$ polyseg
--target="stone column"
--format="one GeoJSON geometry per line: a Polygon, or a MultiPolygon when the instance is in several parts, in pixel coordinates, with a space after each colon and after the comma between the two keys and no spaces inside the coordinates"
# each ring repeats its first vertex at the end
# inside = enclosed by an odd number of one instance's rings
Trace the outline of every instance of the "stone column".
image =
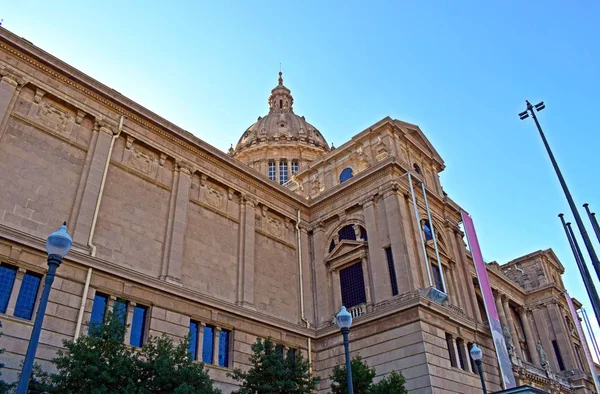
{"type": "Polygon", "coordinates": [[[309,237],[307,230],[302,224],[300,230],[300,239],[302,250],[302,263],[301,267],[303,276],[304,308],[305,318],[314,326],[314,290],[313,285],[310,255],[311,257],[309,237]]]}
{"type": "Polygon", "coordinates": [[[529,319],[527,315],[527,310],[521,306],[518,311],[520,319],[523,326],[527,348],[531,358],[532,363],[536,366],[540,368],[540,362],[539,357],[530,324],[529,319]]]}
{"type": "Polygon", "coordinates": [[[504,326],[508,326],[501,299],[502,295],[498,292],[494,291],[493,293],[495,301],[496,307],[499,317],[502,328],[504,328],[504,326]]]}
{"type": "Polygon", "coordinates": [[[176,168],[178,175],[178,180],[175,198],[174,213],[172,219],[172,224],[170,241],[167,266],[167,274],[165,280],[177,284],[181,284],[182,267],[183,263],[184,241],[187,219],[192,170],[190,164],[183,162],[178,162],[176,168]]]}
{"type": "Polygon", "coordinates": [[[254,273],[255,237],[255,210],[256,202],[246,196],[241,200],[245,207],[244,213],[245,211],[243,234],[243,244],[240,246],[243,248],[242,261],[242,306],[254,309],[254,273]]]}
{"type": "Polygon", "coordinates": [[[370,277],[369,266],[367,262],[366,256],[361,258],[361,262],[365,284],[365,292],[366,304],[366,308],[370,311],[373,304],[372,292],[371,283],[372,282],[370,277]]]}
{"type": "Polygon", "coordinates": [[[522,355],[517,333],[516,329],[512,315],[507,297],[502,297],[502,303],[507,322],[510,332],[513,346],[514,346],[517,358],[521,359],[522,355]]]}
{"type": "Polygon", "coordinates": [[[553,302],[549,303],[547,307],[555,336],[562,359],[566,370],[576,369],[578,364],[577,363],[572,344],[569,331],[568,331],[564,317],[565,314],[561,312],[560,308],[557,302],[554,299],[553,302]]]}
{"type": "Polygon", "coordinates": [[[331,272],[331,277],[333,293],[333,311],[337,311],[341,308],[342,304],[342,299],[341,286],[340,281],[339,270],[335,270],[331,272]]]}
{"type": "MultiPolygon", "coordinates": [[[[21,287],[23,278],[26,270],[22,268],[18,268],[16,274],[6,311],[6,315],[13,317],[16,304],[21,287]]],[[[43,281],[40,284],[41,287],[43,285],[43,281]]],[[[34,315],[32,315],[32,320],[34,320],[34,315]]],[[[40,291],[37,296],[40,297],[40,291]]]]}
{"type": "MultiPolygon", "coordinates": [[[[387,218],[388,230],[396,274],[399,293],[400,294],[416,289],[414,286],[414,281],[411,277],[411,268],[407,260],[403,258],[406,245],[403,238],[406,230],[402,224],[402,219],[400,215],[400,209],[398,201],[398,185],[394,185],[393,190],[387,192],[384,196],[383,201],[387,218]]],[[[388,294],[391,294],[391,287],[388,285],[388,294]]],[[[389,285],[389,269],[388,271],[388,283],[389,285]]]]}
{"type": "Polygon", "coordinates": [[[219,362],[219,354],[220,336],[221,328],[219,327],[215,327],[214,329],[213,344],[213,364],[218,366],[219,362]]]}
{"type": "Polygon", "coordinates": [[[390,281],[390,277],[384,250],[382,247],[376,220],[373,200],[370,199],[363,203],[363,210],[368,240],[370,280],[370,284],[373,294],[373,302],[378,303],[392,296],[390,281]]]}
{"type": "MultiPolygon", "coordinates": [[[[545,352],[549,363],[551,365],[554,372],[560,372],[557,361],[556,357],[554,355],[553,347],[550,340],[547,323],[546,315],[546,309],[545,305],[538,305],[532,312],[533,318],[536,326],[540,341],[545,352]]],[[[537,353],[537,347],[536,350],[537,353]]]]}
{"type": "Polygon", "coordinates": [[[456,303],[464,310],[466,315],[472,318],[473,314],[472,308],[470,304],[467,300],[465,294],[467,291],[465,288],[467,282],[463,276],[462,261],[459,255],[453,228],[449,222],[446,222],[444,227],[445,231],[444,235],[448,241],[447,244],[453,254],[454,260],[457,264],[451,265],[451,271],[453,277],[456,303]]]}
{"type": "Polygon", "coordinates": [[[450,341],[452,349],[449,349],[451,354],[453,355],[454,359],[452,360],[457,368],[460,368],[460,364],[456,339],[453,335],[451,336],[450,337],[451,341],[450,341]]]}
{"type": "Polygon", "coordinates": [[[197,341],[196,346],[197,360],[202,361],[204,360],[202,358],[203,354],[203,349],[204,329],[206,325],[206,324],[202,322],[201,321],[198,325],[197,341]]]}
{"type": "Polygon", "coordinates": [[[470,353],[468,348],[468,344],[463,339],[463,344],[462,342],[463,348],[464,359],[463,361],[465,368],[466,371],[475,373],[478,371],[473,371],[471,368],[471,364],[470,353]]]}
{"type": "Polygon", "coordinates": [[[126,331],[124,339],[125,344],[128,345],[131,343],[131,334],[133,318],[134,310],[136,304],[137,303],[129,301],[127,306],[126,327],[126,331]]]}
{"type": "Polygon", "coordinates": [[[313,229],[313,260],[313,267],[315,282],[314,286],[315,292],[315,307],[317,314],[317,325],[331,320],[332,309],[330,306],[330,288],[328,282],[328,274],[324,259],[326,248],[326,242],[323,223],[319,223],[313,229]]]}
{"type": "Polygon", "coordinates": [[[26,84],[26,80],[22,77],[3,66],[0,66],[0,138],[3,134],[9,117],[13,109],[18,96],[22,88],[26,84]]]}
{"type": "Polygon", "coordinates": [[[89,166],[87,178],[85,183],[78,213],[73,228],[73,242],[81,246],[87,247],[91,230],[93,225],[95,209],[100,193],[101,182],[109,152],[112,138],[117,132],[117,125],[111,121],[105,120],[100,120],[96,122],[94,134],[98,132],[95,146],[89,166]]]}
{"type": "Polygon", "coordinates": [[[274,162],[276,163],[275,172],[275,178],[277,183],[280,183],[280,159],[278,159],[274,162]]]}
{"type": "Polygon", "coordinates": [[[456,246],[456,249],[459,260],[457,263],[459,264],[459,275],[461,278],[461,282],[464,283],[465,290],[464,295],[466,299],[467,310],[470,310],[470,316],[475,318],[476,321],[482,323],[487,317],[481,316],[473,283],[471,273],[469,269],[469,265],[470,263],[466,256],[466,251],[462,238],[459,234],[459,229],[454,232],[454,242],[456,246]]]}

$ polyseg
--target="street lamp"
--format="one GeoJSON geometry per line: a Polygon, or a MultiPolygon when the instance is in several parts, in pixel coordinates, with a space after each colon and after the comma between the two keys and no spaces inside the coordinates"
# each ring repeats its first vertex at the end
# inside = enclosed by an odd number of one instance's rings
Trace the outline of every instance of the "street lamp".
{"type": "Polygon", "coordinates": [[[473,360],[474,360],[477,367],[480,378],[482,384],[483,394],[487,394],[486,384],[485,383],[483,375],[482,366],[482,350],[475,344],[473,344],[470,351],[470,355],[473,360]]]}
{"type": "Polygon", "coordinates": [[[17,389],[17,394],[26,394],[34,362],[46,308],[47,306],[50,292],[55,276],[56,271],[63,259],[69,251],[72,245],[72,238],[68,233],[67,224],[65,221],[62,226],[56,231],[49,235],[46,242],[46,248],[48,255],[48,271],[45,278],[45,282],[28,347],[17,389]]]}
{"type": "MultiPolygon", "coordinates": [[[[539,122],[535,113],[544,109],[545,105],[542,101],[534,106],[530,102],[526,100],[526,110],[518,114],[522,121],[531,115],[535,123],[554,168],[573,215],[591,259],[594,268],[599,279],[600,279],[600,261],[594,249],[591,241],[569,190],[562,174],[539,122]]],[[[585,280],[591,281],[591,278],[585,280]]]]}
{"type": "Polygon", "coordinates": [[[352,315],[346,310],[345,306],[342,306],[340,312],[336,316],[336,323],[341,330],[343,337],[344,344],[345,350],[345,355],[347,375],[347,382],[348,394],[353,394],[353,389],[352,374],[350,357],[349,342],[349,335],[350,327],[352,323],[352,315]]]}

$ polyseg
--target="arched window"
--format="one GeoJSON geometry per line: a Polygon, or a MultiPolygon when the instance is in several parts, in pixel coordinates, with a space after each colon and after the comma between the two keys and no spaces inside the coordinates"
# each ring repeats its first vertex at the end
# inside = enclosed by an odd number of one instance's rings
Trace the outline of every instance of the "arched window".
{"type": "Polygon", "coordinates": [[[332,239],[329,246],[329,253],[331,253],[336,246],[338,242],[345,240],[354,241],[367,241],[367,232],[363,227],[359,225],[350,224],[343,227],[338,231],[337,236],[332,239]]]}
{"type": "Polygon", "coordinates": [[[433,239],[433,235],[432,230],[430,224],[428,220],[423,220],[422,223],[422,227],[425,238],[425,241],[428,241],[433,239]]]}
{"type": "Polygon", "coordinates": [[[339,178],[341,183],[353,177],[353,171],[352,169],[348,167],[349,168],[345,168],[341,173],[339,178]]]}
{"type": "Polygon", "coordinates": [[[416,163],[414,163],[413,166],[414,169],[417,174],[422,174],[421,170],[418,164],[416,163]]]}
{"type": "Polygon", "coordinates": [[[351,240],[355,241],[356,239],[356,233],[354,229],[354,225],[348,225],[339,230],[338,234],[339,238],[340,241],[345,240],[351,240]]]}

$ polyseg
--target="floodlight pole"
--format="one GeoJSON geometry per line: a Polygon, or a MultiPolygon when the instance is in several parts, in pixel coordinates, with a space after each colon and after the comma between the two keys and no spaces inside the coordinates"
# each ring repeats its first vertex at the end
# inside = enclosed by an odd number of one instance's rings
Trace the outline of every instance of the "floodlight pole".
{"type": "Polygon", "coordinates": [[[519,114],[519,115],[522,120],[527,118],[529,112],[535,123],[551,161],[560,183],[568,202],[576,223],[582,236],[584,243],[589,254],[594,268],[599,279],[600,279],[600,262],[591,242],[589,236],[580,216],[571,194],[553,154],[544,134],[540,124],[536,116],[536,112],[546,108],[543,102],[536,104],[535,108],[530,102],[526,100],[527,109],[519,114]]]}

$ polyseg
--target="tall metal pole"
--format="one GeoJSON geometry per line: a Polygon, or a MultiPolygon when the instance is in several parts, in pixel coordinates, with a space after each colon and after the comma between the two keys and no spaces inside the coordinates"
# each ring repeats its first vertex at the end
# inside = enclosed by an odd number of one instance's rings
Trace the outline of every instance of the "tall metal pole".
{"type": "Polygon", "coordinates": [[[52,254],[48,256],[48,262],[49,268],[45,278],[45,283],[32,332],[17,389],[17,394],[27,394],[27,391],[31,373],[33,368],[36,352],[38,345],[45,313],[48,302],[51,289],[55,276],[56,271],[62,261],[62,257],[59,255],[52,254]]]}
{"type": "Polygon", "coordinates": [[[596,218],[595,213],[592,213],[589,208],[589,204],[585,203],[583,206],[585,209],[587,213],[595,233],[598,240],[600,243],[600,227],[596,218]]]}
{"type": "MultiPolygon", "coordinates": [[[[538,120],[535,114],[534,106],[528,101],[526,101],[527,107],[527,111],[529,111],[535,123],[551,161],[568,202],[576,223],[581,234],[595,270],[598,277],[600,280],[600,262],[589,237],[569,190],[548,143],[538,120]]],[[[544,105],[540,102],[536,107],[543,109],[544,105]]],[[[527,117],[521,116],[522,120],[527,117]]]]}
{"type": "Polygon", "coordinates": [[[583,255],[576,239],[570,223],[565,223],[564,216],[562,213],[558,215],[564,228],[568,240],[581,275],[595,314],[598,320],[600,317],[600,299],[584,259],[583,255]]]}
{"type": "Polygon", "coordinates": [[[482,364],[482,360],[475,360],[476,365],[478,370],[478,374],[479,374],[482,385],[482,389],[484,394],[487,394],[487,390],[485,381],[483,375],[482,364]]]}
{"type": "Polygon", "coordinates": [[[347,375],[347,388],[348,394],[354,394],[353,387],[352,372],[351,365],[349,345],[349,328],[342,328],[341,331],[342,332],[345,351],[345,356],[347,375]]]}

